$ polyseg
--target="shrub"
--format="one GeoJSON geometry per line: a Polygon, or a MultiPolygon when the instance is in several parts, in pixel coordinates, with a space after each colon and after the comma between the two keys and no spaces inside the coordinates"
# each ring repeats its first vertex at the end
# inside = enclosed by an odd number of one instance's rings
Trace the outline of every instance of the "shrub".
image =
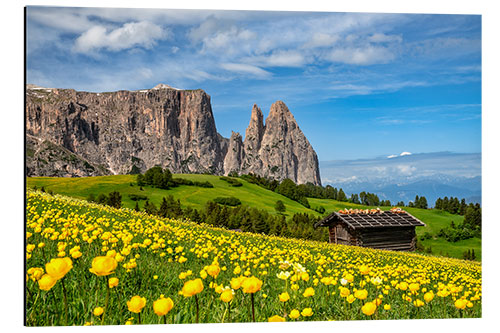
{"type": "Polygon", "coordinates": [[[128,196],[131,200],[136,201],[147,200],[148,198],[147,196],[138,194],[129,194],[128,196]]]}
{"type": "Polygon", "coordinates": [[[236,206],[241,205],[241,201],[237,198],[233,197],[218,197],[213,200],[213,201],[219,204],[223,205],[232,206],[236,206]]]}

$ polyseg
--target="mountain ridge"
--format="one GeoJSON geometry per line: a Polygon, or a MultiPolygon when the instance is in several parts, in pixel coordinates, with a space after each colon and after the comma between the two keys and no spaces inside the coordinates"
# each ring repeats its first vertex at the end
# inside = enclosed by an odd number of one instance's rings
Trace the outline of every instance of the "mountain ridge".
{"type": "Polygon", "coordinates": [[[223,137],[217,132],[209,95],[201,89],[191,90],[181,90],[161,83],[151,89],[131,91],[123,90],[112,92],[82,92],[71,89],[48,88],[26,85],[26,134],[40,141],[46,141],[63,148],[91,164],[101,166],[91,171],[66,163],[58,163],[58,168],[64,171],[42,167],[43,162],[35,140],[26,145],[33,153],[27,156],[27,175],[32,176],[75,176],[108,174],[102,172],[101,167],[113,174],[125,174],[145,170],[155,165],[160,165],[174,172],[193,173],[227,174],[233,171],[240,173],[252,172],[258,175],[280,180],[289,178],[298,183],[310,182],[317,185],[321,184],[317,155],[285,104],[280,101],[274,103],[264,126],[262,112],[255,104],[252,109],[251,118],[244,142],[240,134],[235,132],[229,139],[223,137]],[[252,133],[255,120],[258,124],[252,146],[248,133],[252,133]]]}

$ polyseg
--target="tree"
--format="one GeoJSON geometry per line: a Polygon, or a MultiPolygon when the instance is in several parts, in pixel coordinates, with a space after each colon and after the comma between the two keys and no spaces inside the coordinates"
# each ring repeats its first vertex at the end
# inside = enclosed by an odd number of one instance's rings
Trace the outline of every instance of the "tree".
{"type": "Polygon", "coordinates": [[[144,175],[143,175],[139,173],[137,176],[137,185],[141,187],[146,185],[144,179],[144,175]]]}
{"type": "Polygon", "coordinates": [[[100,193],[97,198],[96,200],[98,204],[107,204],[108,200],[107,196],[105,194],[101,193],[100,193]]]}
{"type": "Polygon", "coordinates": [[[134,208],[135,211],[139,212],[140,210],[139,205],[137,200],[134,208]]]}
{"type": "Polygon", "coordinates": [[[282,214],[286,211],[286,208],[284,204],[281,200],[277,200],[275,205],[275,209],[277,213],[282,214]]]}
{"type": "Polygon", "coordinates": [[[353,194],[355,193],[351,194],[350,201],[351,202],[355,204],[360,204],[360,202],[358,194],[353,194]]]}
{"type": "Polygon", "coordinates": [[[112,191],[114,192],[110,192],[108,196],[107,203],[110,206],[116,208],[120,208],[121,206],[121,202],[122,198],[120,193],[116,191],[112,191]]]}
{"type": "Polygon", "coordinates": [[[92,202],[96,202],[96,199],[94,194],[92,193],[90,193],[87,198],[87,201],[92,202]]]}
{"type": "Polygon", "coordinates": [[[345,201],[343,202],[347,201],[347,198],[343,190],[341,189],[339,189],[337,195],[337,200],[340,201],[345,201]]]}

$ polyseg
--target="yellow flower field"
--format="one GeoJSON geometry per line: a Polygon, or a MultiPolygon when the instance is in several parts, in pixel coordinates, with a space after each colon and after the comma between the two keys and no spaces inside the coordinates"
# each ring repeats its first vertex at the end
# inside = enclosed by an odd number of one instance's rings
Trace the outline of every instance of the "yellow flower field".
{"type": "Polygon", "coordinates": [[[149,324],[202,322],[207,323],[260,321],[306,321],[481,317],[481,263],[467,261],[361,248],[227,231],[192,222],[163,219],[126,209],[119,210],[82,201],[28,190],[26,213],[26,322],[27,326],[149,324]]]}

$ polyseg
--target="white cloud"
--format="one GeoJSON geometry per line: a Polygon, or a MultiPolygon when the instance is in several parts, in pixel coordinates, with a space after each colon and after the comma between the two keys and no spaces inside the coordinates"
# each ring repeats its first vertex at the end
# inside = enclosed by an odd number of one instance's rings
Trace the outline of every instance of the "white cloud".
{"type": "Polygon", "coordinates": [[[412,153],[410,152],[403,152],[399,155],[402,156],[412,155],[412,153]]]}
{"type": "Polygon", "coordinates": [[[300,67],[308,62],[305,56],[301,53],[297,51],[293,50],[277,50],[268,55],[263,55],[251,57],[243,58],[244,61],[263,66],[278,67],[300,67]]]}
{"type": "Polygon", "coordinates": [[[257,77],[266,78],[272,75],[271,74],[271,73],[260,68],[259,67],[247,64],[235,63],[225,63],[221,64],[222,68],[227,70],[230,71],[242,74],[249,74],[253,75],[257,77]]]}
{"type": "Polygon", "coordinates": [[[334,45],[340,38],[339,36],[335,34],[319,33],[315,33],[311,36],[313,37],[303,45],[303,48],[309,48],[326,47],[334,45]]]}
{"type": "Polygon", "coordinates": [[[350,47],[344,48],[338,48],[334,49],[326,58],[331,61],[336,62],[344,63],[354,65],[361,65],[384,64],[389,62],[395,59],[395,55],[387,48],[383,47],[368,45],[370,46],[354,48],[350,47]]]}
{"type": "Polygon", "coordinates": [[[126,23],[121,27],[110,31],[105,27],[97,25],[91,28],[79,36],[76,40],[74,46],[74,51],[82,53],[89,53],[101,49],[106,49],[110,51],[118,51],[129,48],[138,47],[150,48],[155,45],[157,40],[165,39],[167,35],[167,31],[161,27],[152,23],[145,21],[137,22],[126,23]]]}
{"type": "Polygon", "coordinates": [[[387,35],[383,33],[375,33],[368,38],[369,41],[375,43],[395,42],[402,42],[402,37],[399,35],[387,35]]]}
{"type": "Polygon", "coordinates": [[[409,176],[411,175],[417,170],[416,167],[409,165],[398,165],[397,164],[396,169],[401,175],[409,176]]]}
{"type": "Polygon", "coordinates": [[[394,158],[398,156],[399,155],[393,155],[395,154],[387,156],[387,158],[390,158],[388,159],[393,158],[394,158]]]}

